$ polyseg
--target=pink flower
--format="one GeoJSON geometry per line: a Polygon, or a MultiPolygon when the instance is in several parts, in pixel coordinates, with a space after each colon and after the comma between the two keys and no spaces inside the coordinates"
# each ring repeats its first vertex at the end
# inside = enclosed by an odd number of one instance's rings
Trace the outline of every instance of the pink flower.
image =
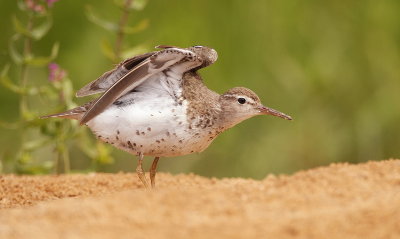
{"type": "Polygon", "coordinates": [[[46,12],[46,5],[47,3],[47,8],[51,8],[55,2],[60,1],[58,0],[24,0],[27,9],[31,10],[31,11],[43,14],[46,12]]]}
{"type": "Polygon", "coordinates": [[[45,11],[45,9],[43,5],[40,5],[37,0],[25,0],[25,4],[27,8],[35,12],[40,13],[44,13],[45,11]]]}
{"type": "Polygon", "coordinates": [[[55,2],[60,1],[58,0],[47,0],[47,3],[48,7],[52,7],[55,2]]]}
{"type": "Polygon", "coordinates": [[[49,73],[48,80],[51,82],[57,82],[63,80],[66,76],[67,75],[66,71],[59,67],[59,65],[55,63],[51,63],[48,65],[49,73]]]}

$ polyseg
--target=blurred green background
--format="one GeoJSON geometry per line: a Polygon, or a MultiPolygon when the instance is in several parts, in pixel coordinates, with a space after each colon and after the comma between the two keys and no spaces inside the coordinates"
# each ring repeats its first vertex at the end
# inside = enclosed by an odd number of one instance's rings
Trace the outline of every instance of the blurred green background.
{"type": "MultiPolygon", "coordinates": [[[[288,114],[295,119],[291,122],[272,117],[256,117],[240,124],[219,136],[204,153],[172,158],[165,158],[160,161],[159,171],[178,173],[191,172],[205,176],[262,178],[269,173],[288,173],[336,162],[360,162],[400,157],[400,0],[363,1],[267,0],[240,1],[236,0],[170,1],[150,0],[144,10],[133,12],[128,22],[133,25],[144,19],[149,19],[149,26],[144,31],[126,37],[127,44],[149,50],[157,44],[167,44],[185,47],[195,45],[210,46],[218,51],[219,58],[216,64],[200,71],[208,87],[220,93],[234,86],[244,86],[254,90],[266,105],[288,114]]],[[[53,7],[53,27],[43,40],[34,43],[34,53],[46,55],[54,42],[60,42],[60,50],[56,62],[67,70],[76,90],[114,66],[102,53],[100,46],[102,39],[115,40],[115,35],[90,22],[85,15],[85,5],[90,4],[104,19],[118,19],[121,13],[110,1],[74,1],[60,0],[53,7]]],[[[9,62],[8,43],[13,33],[12,16],[19,13],[15,2],[2,0],[0,10],[0,67],[9,62]]],[[[18,118],[18,97],[1,86],[0,91],[0,119],[11,123],[18,118]]],[[[0,128],[0,157],[11,159],[20,139],[21,130],[0,128]]],[[[100,169],[107,172],[134,171],[137,162],[132,155],[113,149],[114,164],[104,166],[100,169]]],[[[90,159],[79,153],[71,142],[71,166],[74,171],[85,170],[90,164],[90,159]]],[[[28,76],[43,84],[48,84],[46,70],[31,68],[28,76]]],[[[35,106],[38,114],[54,113],[55,109],[44,102],[35,106]]],[[[35,156],[39,160],[51,161],[54,156],[49,149],[35,156]]],[[[13,172],[9,168],[3,172],[13,172]]]]}

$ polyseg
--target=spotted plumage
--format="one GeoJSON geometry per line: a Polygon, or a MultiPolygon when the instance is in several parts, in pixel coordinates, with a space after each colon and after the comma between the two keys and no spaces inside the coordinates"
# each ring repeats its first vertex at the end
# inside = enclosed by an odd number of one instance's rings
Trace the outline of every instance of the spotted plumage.
{"type": "Polygon", "coordinates": [[[289,116],[262,105],[258,96],[251,90],[241,87],[235,87],[220,95],[206,87],[197,71],[214,63],[218,57],[215,50],[201,46],[182,48],[162,45],[158,47],[163,50],[148,53],[130,58],[117,65],[115,69],[105,73],[95,81],[91,82],[78,91],[76,95],[80,97],[98,93],[103,93],[100,97],[83,105],[65,112],[44,117],[58,117],[75,119],[88,126],[99,139],[127,152],[140,156],[137,170],[139,177],[146,187],[149,187],[142,168],[143,155],[155,156],[150,172],[151,183],[154,187],[156,166],[159,158],[184,155],[204,151],[219,134],[244,120],[254,116],[269,114],[291,120],[289,116]]]}

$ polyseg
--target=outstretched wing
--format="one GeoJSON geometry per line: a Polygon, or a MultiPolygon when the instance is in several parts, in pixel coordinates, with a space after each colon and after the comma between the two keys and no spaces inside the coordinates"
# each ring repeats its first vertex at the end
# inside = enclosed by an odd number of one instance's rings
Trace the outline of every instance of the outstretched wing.
{"type": "Polygon", "coordinates": [[[125,75],[136,66],[156,52],[150,52],[127,59],[116,66],[113,70],[106,72],[101,76],[97,79],[89,83],[76,92],[76,97],[82,97],[94,94],[103,92],[113,85],[114,83],[125,75]]]}
{"type": "Polygon", "coordinates": [[[177,74],[181,74],[192,69],[200,67],[204,62],[204,58],[198,56],[193,50],[172,47],[153,53],[149,53],[137,58],[132,58],[129,63],[129,59],[120,64],[117,68],[110,72],[108,72],[91,84],[95,83],[92,88],[89,85],[88,90],[82,90],[78,92],[80,96],[91,94],[94,92],[99,92],[103,87],[111,84],[100,97],[96,99],[80,120],[80,124],[84,124],[86,123],[102,112],[111,104],[119,98],[147,80],[148,78],[169,68],[177,74]]]}

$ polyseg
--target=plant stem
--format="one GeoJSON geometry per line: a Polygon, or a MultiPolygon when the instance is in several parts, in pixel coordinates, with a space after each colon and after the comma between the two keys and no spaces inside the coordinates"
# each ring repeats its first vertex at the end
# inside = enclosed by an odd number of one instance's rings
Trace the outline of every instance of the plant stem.
{"type": "Polygon", "coordinates": [[[61,124],[58,132],[59,142],[60,145],[57,148],[59,155],[59,159],[60,161],[62,157],[64,169],[63,172],[66,173],[70,173],[70,161],[66,141],[66,127],[65,129],[66,124],[61,124]]]}
{"type": "Polygon", "coordinates": [[[64,173],[70,173],[70,164],[69,153],[67,149],[65,148],[63,153],[64,167],[64,173]]]}
{"type": "MultiPolygon", "coordinates": [[[[24,43],[23,54],[23,61],[21,65],[20,82],[20,84],[23,90],[22,94],[20,96],[19,108],[20,110],[20,116],[22,123],[22,127],[24,127],[24,124],[27,119],[27,107],[28,109],[27,100],[27,96],[25,92],[24,92],[26,88],[28,79],[27,70],[27,65],[25,61],[26,57],[31,54],[32,45],[32,41],[29,37],[25,37],[24,43]]],[[[25,129],[22,129],[21,134],[21,152],[23,155],[25,151],[24,146],[26,139],[26,133],[25,129]]],[[[27,31],[31,31],[33,27],[33,16],[31,13],[28,18],[27,27],[27,31]]]]}
{"type": "MultiPolygon", "coordinates": [[[[23,90],[24,89],[25,90],[27,86],[28,76],[27,65],[25,61],[26,58],[30,55],[31,55],[32,49],[32,39],[28,37],[25,37],[24,44],[23,53],[24,59],[21,66],[20,84],[23,90]]],[[[25,119],[28,106],[27,105],[27,96],[24,92],[21,96],[20,105],[20,110],[21,116],[24,120],[25,119]]],[[[27,27],[27,31],[31,31],[33,27],[33,14],[30,14],[28,18],[27,27]]]]}
{"type": "Polygon", "coordinates": [[[117,39],[116,37],[115,47],[114,52],[115,50],[115,55],[118,59],[116,60],[120,60],[121,54],[121,50],[123,39],[125,35],[124,30],[125,25],[126,25],[131,11],[129,6],[132,4],[133,0],[126,0],[124,6],[124,7],[122,10],[123,12],[119,21],[118,26],[117,39]]]}
{"type": "Polygon", "coordinates": [[[61,172],[66,173],[70,173],[70,163],[68,151],[65,144],[63,139],[58,139],[59,141],[57,144],[56,148],[57,154],[56,165],[55,163],[54,172],[56,174],[60,174],[61,172]],[[63,166],[60,166],[61,161],[63,164],[63,166]],[[63,168],[62,172],[60,167],[61,167],[63,168]]]}

